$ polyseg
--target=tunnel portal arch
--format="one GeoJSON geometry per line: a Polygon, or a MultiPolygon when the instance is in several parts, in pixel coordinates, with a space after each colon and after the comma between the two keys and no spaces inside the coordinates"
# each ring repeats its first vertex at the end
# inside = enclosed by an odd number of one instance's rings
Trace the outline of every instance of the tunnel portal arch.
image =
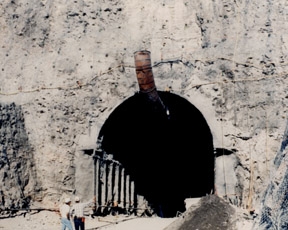
{"type": "Polygon", "coordinates": [[[200,111],[187,100],[173,93],[158,91],[160,97],[168,109],[168,112],[158,108],[141,93],[137,93],[124,101],[124,102],[114,109],[101,128],[98,139],[98,141],[101,137],[101,145],[102,151],[108,154],[112,154],[114,159],[120,162],[135,182],[137,193],[142,195],[155,207],[161,207],[162,211],[164,217],[171,217],[175,216],[177,211],[183,212],[185,209],[184,202],[185,198],[201,197],[214,191],[214,163],[213,140],[209,126],[200,111]]]}

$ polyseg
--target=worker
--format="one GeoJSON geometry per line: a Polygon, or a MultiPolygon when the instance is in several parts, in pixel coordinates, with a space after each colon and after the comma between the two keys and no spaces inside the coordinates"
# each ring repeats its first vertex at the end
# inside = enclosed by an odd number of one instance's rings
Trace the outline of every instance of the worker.
{"type": "Polygon", "coordinates": [[[71,225],[70,218],[70,210],[71,200],[70,198],[66,198],[64,202],[65,203],[61,205],[60,209],[61,223],[62,227],[61,230],[66,230],[66,227],[69,230],[73,230],[72,223],[71,225]]]}
{"type": "Polygon", "coordinates": [[[91,201],[84,203],[83,201],[81,204],[80,199],[77,195],[75,198],[75,203],[72,207],[71,209],[71,213],[73,217],[74,224],[75,230],[85,230],[85,225],[84,208],[86,207],[90,207],[94,205],[95,205],[96,198],[94,197],[91,201]]]}

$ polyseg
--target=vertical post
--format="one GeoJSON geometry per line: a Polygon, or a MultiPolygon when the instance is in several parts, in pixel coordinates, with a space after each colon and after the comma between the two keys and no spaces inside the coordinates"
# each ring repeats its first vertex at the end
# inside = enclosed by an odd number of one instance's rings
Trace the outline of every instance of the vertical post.
{"type": "Polygon", "coordinates": [[[123,168],[122,167],[121,174],[121,186],[120,190],[121,188],[120,193],[120,204],[124,209],[124,186],[125,176],[124,178],[125,173],[125,169],[123,168]]]}
{"type": "Polygon", "coordinates": [[[107,163],[109,164],[108,171],[107,189],[107,203],[112,202],[112,180],[113,166],[113,162],[109,162],[111,163],[107,163]]]}
{"type": "Polygon", "coordinates": [[[95,158],[94,160],[96,161],[95,168],[95,193],[94,193],[96,200],[95,202],[96,208],[99,206],[99,182],[100,184],[99,177],[99,159],[95,158]]]}
{"type": "Polygon", "coordinates": [[[129,194],[130,186],[130,176],[128,175],[126,175],[126,188],[125,195],[126,193],[125,198],[126,198],[125,201],[125,208],[128,209],[130,205],[130,192],[129,194]]]}
{"type": "Polygon", "coordinates": [[[104,207],[106,204],[106,168],[107,166],[106,161],[102,163],[102,178],[100,178],[101,180],[101,213],[103,212],[104,208],[104,207]]]}
{"type": "Polygon", "coordinates": [[[131,188],[130,203],[132,208],[134,209],[135,207],[135,185],[134,181],[131,181],[131,188]]]}
{"type": "Polygon", "coordinates": [[[113,199],[114,199],[113,201],[118,203],[119,201],[119,166],[120,165],[116,164],[115,169],[114,183],[113,196],[114,194],[113,199]]]}
{"type": "Polygon", "coordinates": [[[217,157],[216,153],[217,155],[217,151],[214,147],[213,151],[214,155],[214,179],[213,177],[214,181],[213,194],[219,195],[217,194],[216,179],[216,172],[217,174],[216,169],[216,158],[217,160],[216,156],[217,157]]]}

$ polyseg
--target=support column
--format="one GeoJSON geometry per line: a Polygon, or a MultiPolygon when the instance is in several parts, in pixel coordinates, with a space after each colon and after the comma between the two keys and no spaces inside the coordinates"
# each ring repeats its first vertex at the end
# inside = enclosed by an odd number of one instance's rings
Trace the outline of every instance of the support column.
{"type": "Polygon", "coordinates": [[[101,212],[103,212],[104,208],[103,206],[107,205],[106,204],[106,199],[107,201],[106,196],[106,169],[107,165],[105,161],[104,163],[103,161],[101,169],[102,171],[102,177],[100,178],[101,184],[101,212]]]}
{"type": "Polygon", "coordinates": [[[124,186],[125,176],[124,178],[125,174],[125,170],[123,167],[121,170],[121,181],[120,196],[120,204],[123,209],[124,207],[124,186]]]}
{"type": "Polygon", "coordinates": [[[130,203],[132,208],[134,209],[135,207],[135,185],[134,181],[131,181],[131,189],[130,194],[131,192],[130,197],[130,203]]]}
{"type": "Polygon", "coordinates": [[[111,201],[112,203],[112,180],[113,166],[113,162],[111,162],[106,164],[109,164],[108,172],[107,189],[107,203],[108,205],[111,201]]]}
{"type": "Polygon", "coordinates": [[[113,197],[113,201],[118,203],[117,204],[119,203],[119,165],[116,164],[115,168],[114,179],[113,197]]]}
{"type": "Polygon", "coordinates": [[[96,204],[96,208],[98,208],[100,203],[99,200],[99,182],[100,184],[99,175],[99,159],[95,159],[96,162],[95,167],[95,183],[94,181],[95,185],[95,189],[94,194],[96,199],[95,204],[96,204]]]}
{"type": "Polygon", "coordinates": [[[126,194],[125,197],[125,208],[128,209],[130,205],[130,196],[129,192],[130,188],[130,176],[128,175],[126,175],[126,184],[125,191],[126,189],[125,194],[126,194]]]}

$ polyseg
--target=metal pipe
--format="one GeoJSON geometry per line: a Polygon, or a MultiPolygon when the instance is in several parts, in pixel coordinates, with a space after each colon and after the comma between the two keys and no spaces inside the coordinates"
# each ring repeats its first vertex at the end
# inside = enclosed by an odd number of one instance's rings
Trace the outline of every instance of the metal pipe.
{"type": "Polygon", "coordinates": [[[159,104],[162,108],[162,109],[166,110],[166,108],[158,94],[157,91],[152,70],[150,54],[150,51],[142,50],[143,51],[138,51],[134,52],[134,57],[136,72],[140,93],[144,93],[148,96],[149,100],[150,100],[156,104],[159,104]]]}
{"type": "Polygon", "coordinates": [[[148,51],[136,51],[134,54],[135,65],[136,69],[137,78],[140,90],[140,92],[148,93],[154,90],[156,90],[156,86],[154,80],[152,69],[150,56],[150,52],[148,51]]]}

